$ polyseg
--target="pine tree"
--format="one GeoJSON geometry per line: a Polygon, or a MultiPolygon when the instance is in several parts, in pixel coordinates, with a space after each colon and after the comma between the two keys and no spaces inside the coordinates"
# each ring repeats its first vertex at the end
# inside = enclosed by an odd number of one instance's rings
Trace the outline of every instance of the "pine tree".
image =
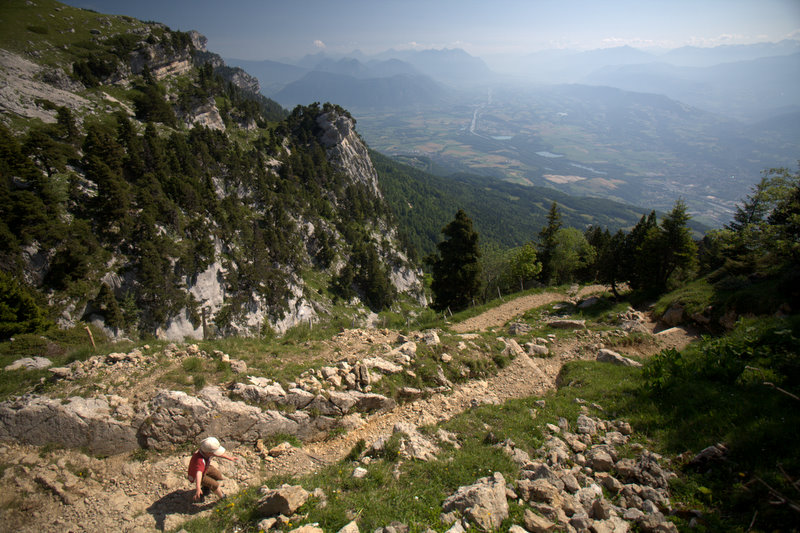
{"type": "Polygon", "coordinates": [[[556,202],[553,202],[547,216],[547,226],[543,228],[539,234],[540,244],[540,251],[539,255],[542,265],[542,269],[540,273],[540,279],[545,283],[550,283],[553,277],[553,266],[551,263],[556,244],[555,238],[558,231],[562,226],[561,215],[556,202]]]}
{"type": "Polygon", "coordinates": [[[648,280],[652,278],[650,273],[653,269],[655,258],[643,247],[651,231],[657,230],[657,221],[655,211],[651,211],[649,215],[642,217],[627,236],[625,240],[624,252],[621,258],[621,274],[623,279],[628,281],[632,289],[636,290],[644,288],[648,280]]]}
{"type": "Polygon", "coordinates": [[[661,221],[659,241],[660,246],[658,275],[655,281],[657,287],[662,288],[666,287],[668,280],[678,271],[690,272],[697,266],[697,248],[687,224],[691,217],[687,212],[687,208],[683,200],[678,200],[669,214],[661,221]]]}
{"type": "Polygon", "coordinates": [[[472,302],[473,298],[479,294],[480,288],[480,252],[478,246],[478,234],[473,228],[472,220],[460,208],[454,219],[441,230],[447,239],[437,244],[439,255],[428,260],[432,265],[433,275],[432,288],[434,295],[433,308],[439,310],[443,310],[449,308],[453,311],[467,308],[472,302]]]}
{"type": "Polygon", "coordinates": [[[612,292],[617,299],[619,296],[617,284],[624,281],[623,264],[625,253],[625,248],[626,234],[621,229],[611,237],[598,252],[597,264],[597,277],[599,282],[610,285],[612,292]]]}

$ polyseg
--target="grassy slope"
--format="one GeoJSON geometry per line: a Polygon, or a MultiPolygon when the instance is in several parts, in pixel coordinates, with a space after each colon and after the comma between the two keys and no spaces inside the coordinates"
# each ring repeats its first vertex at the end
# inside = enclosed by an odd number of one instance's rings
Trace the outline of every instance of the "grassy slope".
{"type": "Polygon", "coordinates": [[[89,43],[94,36],[91,31],[96,30],[105,35],[136,31],[145,27],[144,23],[130,17],[104,15],[90,11],[72,7],[52,0],[36,0],[33,5],[25,0],[5,0],[0,7],[0,47],[17,53],[33,55],[38,62],[61,67],[77,59],[74,43],[89,43]]]}

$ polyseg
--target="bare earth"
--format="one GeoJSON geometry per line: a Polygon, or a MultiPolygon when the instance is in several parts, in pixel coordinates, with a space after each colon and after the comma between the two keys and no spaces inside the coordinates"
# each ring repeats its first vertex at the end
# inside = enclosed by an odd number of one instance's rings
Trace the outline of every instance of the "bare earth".
{"type": "MultiPolygon", "coordinates": [[[[480,315],[473,317],[453,326],[452,329],[458,333],[464,333],[472,331],[484,331],[490,328],[504,325],[513,318],[518,316],[529,310],[555,302],[565,300],[565,296],[561,293],[551,292],[547,292],[520,297],[507,302],[480,315]]],[[[600,285],[591,285],[578,290],[576,296],[581,297],[605,291],[607,287],[600,285]]]]}
{"type": "MultiPolygon", "coordinates": [[[[45,453],[34,447],[8,444],[0,446],[0,463],[21,465],[6,469],[2,479],[5,489],[0,495],[0,520],[9,531],[31,532],[128,531],[144,532],[175,528],[188,519],[210,513],[216,505],[213,496],[201,504],[190,503],[191,489],[184,475],[190,450],[181,455],[165,456],[150,454],[141,462],[127,456],[98,459],[73,450],[61,450],[45,453]]],[[[474,405],[503,402],[509,399],[545,394],[555,388],[556,378],[564,362],[593,356],[593,351],[584,349],[586,340],[570,339],[551,344],[551,358],[535,358],[519,355],[497,375],[489,379],[473,381],[456,387],[450,392],[399,405],[395,409],[367,417],[363,426],[333,439],[312,443],[266,462],[252,448],[241,446],[230,451],[240,459],[235,464],[220,460],[218,464],[228,478],[222,486],[229,495],[247,486],[261,484],[264,478],[277,474],[304,474],[342,459],[361,438],[369,444],[381,437],[390,435],[397,422],[425,425],[446,421],[474,405]]],[[[454,326],[454,330],[461,334],[501,326],[528,310],[567,298],[562,294],[550,292],[518,298],[454,326]]],[[[679,328],[673,328],[653,337],[653,342],[623,354],[648,356],[670,346],[682,348],[692,340],[693,334],[679,328]]],[[[603,286],[584,287],[576,297],[604,291],[603,286]]]]}

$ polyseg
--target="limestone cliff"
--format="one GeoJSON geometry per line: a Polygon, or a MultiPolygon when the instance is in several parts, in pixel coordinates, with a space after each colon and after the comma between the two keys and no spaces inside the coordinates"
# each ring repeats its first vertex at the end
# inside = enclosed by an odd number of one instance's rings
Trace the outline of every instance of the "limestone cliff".
{"type": "Polygon", "coordinates": [[[327,148],[327,154],[332,163],[337,167],[345,171],[354,181],[365,184],[374,195],[381,196],[378,186],[378,177],[370,159],[366,146],[355,130],[355,123],[351,117],[332,111],[318,115],[317,124],[322,128],[322,134],[320,138],[322,145],[327,148]]]}
{"type": "Polygon", "coordinates": [[[32,32],[30,41],[0,49],[0,133],[14,155],[13,178],[3,187],[15,209],[5,209],[0,230],[11,233],[11,247],[0,252],[0,267],[40,294],[59,325],[71,326],[81,321],[95,324],[112,337],[146,333],[170,340],[277,331],[325,319],[339,298],[353,305],[353,313],[366,320],[372,311],[390,306],[397,294],[424,302],[420,272],[402,249],[367,150],[348,112],[333,104],[296,109],[291,115],[258,93],[258,81],[241,69],[227,67],[219,56],[206,49],[206,38],[196,32],[174,32],[164,25],[108,16],[47,2],[37,8],[74,26],[75,43],[55,48],[42,35],[32,32]],[[306,282],[310,272],[317,284],[313,290],[306,282]],[[27,228],[16,220],[32,220],[27,228]],[[330,290],[320,289],[320,278],[330,290]]]}

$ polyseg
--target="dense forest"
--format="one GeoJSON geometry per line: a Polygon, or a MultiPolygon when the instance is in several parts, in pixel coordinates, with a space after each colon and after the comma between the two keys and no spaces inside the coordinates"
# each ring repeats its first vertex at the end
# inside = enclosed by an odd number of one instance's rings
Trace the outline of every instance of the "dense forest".
{"type": "MultiPolygon", "coordinates": [[[[465,174],[452,174],[444,177],[404,164],[373,151],[371,157],[380,177],[381,188],[409,241],[422,257],[434,252],[441,228],[450,221],[458,209],[463,209],[469,214],[481,236],[483,246],[491,250],[520,246],[533,239],[545,224],[548,209],[555,200],[559,205],[565,225],[583,230],[590,225],[607,227],[612,231],[633,226],[642,214],[641,210],[629,205],[598,198],[572,196],[549,188],[518,185],[487,177],[465,174]]],[[[705,226],[692,224],[692,227],[702,231],[705,226]]]]}

